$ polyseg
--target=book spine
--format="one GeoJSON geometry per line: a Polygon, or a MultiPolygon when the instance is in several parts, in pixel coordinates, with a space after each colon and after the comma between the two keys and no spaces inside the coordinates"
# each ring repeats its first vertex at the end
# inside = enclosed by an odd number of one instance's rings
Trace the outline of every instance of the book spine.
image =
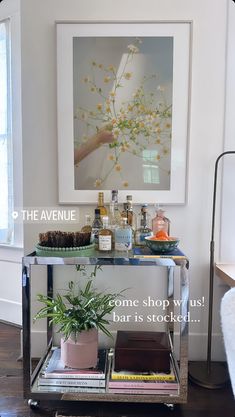
{"type": "Polygon", "coordinates": [[[103,394],[107,391],[106,390],[105,388],[94,388],[84,387],[56,386],[49,386],[51,387],[43,386],[38,386],[37,389],[38,392],[44,392],[49,393],[53,392],[64,393],[84,393],[103,394]]]}
{"type": "Polygon", "coordinates": [[[179,391],[178,390],[158,389],[151,390],[139,389],[124,389],[112,388],[108,390],[109,393],[118,394],[125,394],[144,395],[170,395],[175,396],[179,395],[179,391]]]}
{"type": "Polygon", "coordinates": [[[111,376],[112,380],[123,380],[130,381],[128,380],[149,381],[175,381],[175,376],[173,375],[143,375],[139,374],[134,375],[120,374],[112,374],[111,376]]]}
{"type": "Polygon", "coordinates": [[[123,381],[114,381],[110,380],[108,386],[110,387],[108,388],[127,389],[131,389],[135,388],[140,389],[145,389],[149,390],[154,389],[166,389],[173,390],[178,388],[178,383],[170,382],[153,382],[145,381],[147,382],[123,381]]]}
{"type": "Polygon", "coordinates": [[[106,380],[96,380],[88,379],[90,380],[70,379],[51,379],[39,378],[38,383],[39,385],[44,386],[64,386],[83,387],[105,387],[106,380]]]}
{"type": "Polygon", "coordinates": [[[80,379],[99,380],[104,380],[105,378],[105,374],[103,373],[90,373],[92,374],[86,373],[82,374],[78,372],[79,373],[60,372],[62,373],[56,372],[52,372],[48,373],[46,372],[41,375],[42,378],[47,379],[80,379]]]}

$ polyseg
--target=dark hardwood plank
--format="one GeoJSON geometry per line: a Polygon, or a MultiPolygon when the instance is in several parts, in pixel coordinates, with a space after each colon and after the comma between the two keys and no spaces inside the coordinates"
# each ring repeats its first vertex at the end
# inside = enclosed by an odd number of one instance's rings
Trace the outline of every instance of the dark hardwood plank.
{"type": "Polygon", "coordinates": [[[28,405],[26,400],[23,399],[22,388],[22,362],[17,360],[20,353],[20,329],[16,327],[0,322],[0,417],[54,417],[57,409],[59,413],[66,415],[96,416],[99,417],[123,417],[127,416],[140,417],[148,417],[152,416],[163,417],[223,417],[235,417],[235,405],[230,385],[224,389],[214,390],[204,389],[190,383],[189,387],[188,404],[175,406],[173,414],[164,405],[158,404],[154,405],[138,404],[120,404],[94,403],[90,404],[77,402],[69,405],[68,403],[55,404],[41,403],[39,410],[31,410],[28,405]]]}

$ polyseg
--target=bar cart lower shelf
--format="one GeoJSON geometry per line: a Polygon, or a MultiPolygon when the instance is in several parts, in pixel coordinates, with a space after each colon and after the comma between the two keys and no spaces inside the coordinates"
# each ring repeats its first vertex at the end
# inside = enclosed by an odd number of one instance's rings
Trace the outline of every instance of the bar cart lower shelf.
{"type": "MultiPolygon", "coordinates": [[[[47,270],[46,278],[47,280],[47,295],[53,296],[53,266],[57,265],[107,265],[128,266],[149,267],[147,266],[165,267],[167,271],[167,291],[169,303],[167,314],[169,315],[174,313],[174,288],[177,282],[180,292],[180,317],[187,317],[188,313],[189,284],[188,277],[189,262],[185,255],[179,251],[175,254],[159,255],[150,256],[140,255],[136,256],[131,252],[126,253],[119,252],[110,254],[106,256],[95,251],[92,256],[71,258],[36,256],[35,252],[23,258],[22,290],[23,300],[23,356],[24,378],[24,396],[28,401],[30,408],[37,408],[41,401],[61,401],[86,403],[89,410],[89,404],[97,402],[114,404],[121,403],[163,403],[173,410],[173,405],[179,403],[185,403],[187,399],[188,371],[188,320],[182,320],[179,324],[179,337],[180,341],[178,362],[174,359],[174,364],[179,384],[179,389],[176,394],[135,394],[130,393],[126,394],[119,394],[107,392],[98,393],[76,392],[76,389],[67,390],[69,388],[48,386],[43,388],[39,386],[38,379],[48,353],[52,347],[52,331],[48,325],[47,332],[47,348],[33,372],[32,370],[31,345],[31,301],[32,265],[45,265],[47,270]],[[180,269],[179,279],[176,280],[174,274],[176,266],[180,269]]],[[[172,357],[174,358],[174,324],[168,321],[167,328],[170,339],[172,350],[172,357]]]]}

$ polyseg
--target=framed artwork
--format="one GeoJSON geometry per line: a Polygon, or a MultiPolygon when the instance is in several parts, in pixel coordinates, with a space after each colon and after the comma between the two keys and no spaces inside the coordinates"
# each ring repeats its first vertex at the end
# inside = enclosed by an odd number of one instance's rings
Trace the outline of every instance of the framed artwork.
{"type": "Polygon", "coordinates": [[[188,131],[190,64],[190,44],[191,22],[128,22],[122,23],[108,22],[81,22],[77,23],[57,23],[57,77],[58,123],[59,183],[59,203],[96,203],[99,190],[104,191],[106,201],[110,200],[110,190],[115,189],[119,190],[119,202],[125,201],[126,194],[132,194],[134,203],[143,203],[184,204],[186,196],[186,181],[188,131]]]}

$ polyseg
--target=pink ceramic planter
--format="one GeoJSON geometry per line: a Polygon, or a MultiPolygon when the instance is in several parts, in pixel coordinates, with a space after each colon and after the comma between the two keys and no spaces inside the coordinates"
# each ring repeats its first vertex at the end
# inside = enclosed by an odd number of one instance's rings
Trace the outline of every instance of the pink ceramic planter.
{"type": "Polygon", "coordinates": [[[94,328],[87,331],[83,331],[77,335],[76,341],[70,337],[65,341],[61,338],[61,359],[66,366],[73,368],[79,368],[83,369],[86,368],[95,367],[97,363],[98,351],[98,332],[96,328],[94,328]]]}

